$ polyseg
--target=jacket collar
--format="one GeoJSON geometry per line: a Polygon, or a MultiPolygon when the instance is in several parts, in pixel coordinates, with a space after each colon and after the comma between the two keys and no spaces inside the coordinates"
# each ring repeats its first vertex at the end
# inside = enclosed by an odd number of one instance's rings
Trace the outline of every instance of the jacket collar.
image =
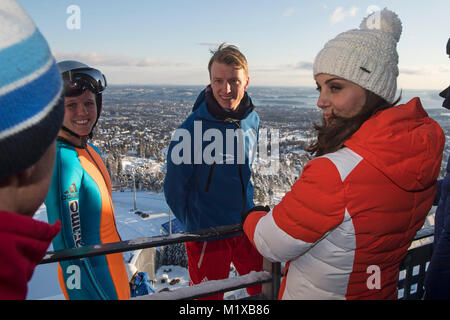
{"type": "Polygon", "coordinates": [[[236,111],[232,112],[226,110],[222,108],[214,97],[211,86],[209,84],[199,95],[195,103],[194,104],[193,111],[196,112],[199,117],[210,120],[221,121],[239,121],[245,119],[255,108],[250,97],[246,92],[238,107],[236,111]]]}

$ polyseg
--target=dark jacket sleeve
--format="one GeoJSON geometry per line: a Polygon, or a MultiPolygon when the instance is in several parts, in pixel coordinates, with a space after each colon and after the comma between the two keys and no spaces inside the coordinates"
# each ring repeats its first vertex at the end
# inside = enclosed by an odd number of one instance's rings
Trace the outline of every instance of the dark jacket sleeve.
{"type": "Polygon", "coordinates": [[[174,134],[168,150],[167,159],[167,170],[164,182],[164,193],[167,204],[174,214],[180,221],[184,225],[186,225],[187,206],[190,189],[190,181],[194,172],[192,143],[189,130],[182,126],[176,130],[174,134]]]}
{"type": "Polygon", "coordinates": [[[437,181],[436,190],[437,188],[435,198],[433,204],[434,206],[438,205],[441,195],[441,191],[442,185],[443,180],[442,179],[437,181]]]}
{"type": "Polygon", "coordinates": [[[445,99],[442,106],[448,109],[450,109],[450,86],[443,91],[439,94],[441,97],[445,99]]]}
{"type": "Polygon", "coordinates": [[[444,226],[438,239],[438,242],[434,244],[433,254],[427,271],[425,285],[427,296],[429,299],[446,300],[450,300],[450,213],[446,213],[444,220],[444,226]]]}

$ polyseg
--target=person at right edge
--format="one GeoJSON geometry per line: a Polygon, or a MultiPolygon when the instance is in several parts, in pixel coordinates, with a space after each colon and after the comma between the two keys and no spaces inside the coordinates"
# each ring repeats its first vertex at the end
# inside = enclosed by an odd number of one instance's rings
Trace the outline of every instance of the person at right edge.
{"type": "Polygon", "coordinates": [[[441,128],[425,111],[418,97],[404,104],[398,104],[400,98],[396,99],[398,68],[398,56],[396,48],[402,29],[401,21],[394,12],[386,9],[373,13],[363,20],[359,28],[343,32],[328,42],[315,58],[312,71],[319,93],[317,105],[323,113],[322,125],[315,125],[318,137],[308,149],[315,157],[306,164],[300,177],[291,189],[271,211],[251,210],[243,217],[245,233],[263,256],[272,261],[286,262],[283,281],[279,293],[279,299],[398,299],[399,266],[418,231],[423,225],[436,193],[436,183],[440,170],[445,137],[441,128]]]}
{"type": "MultiPolygon", "coordinates": [[[[427,270],[425,281],[425,295],[424,299],[431,300],[450,300],[450,158],[447,163],[446,172],[444,179],[438,181],[436,198],[434,203],[437,207],[435,214],[435,225],[433,255],[427,270]]],[[[442,106],[447,109],[450,109],[450,85],[447,89],[440,93],[441,97],[445,98],[442,106]]],[[[447,44],[446,53],[450,56],[450,38],[447,44]]]]}

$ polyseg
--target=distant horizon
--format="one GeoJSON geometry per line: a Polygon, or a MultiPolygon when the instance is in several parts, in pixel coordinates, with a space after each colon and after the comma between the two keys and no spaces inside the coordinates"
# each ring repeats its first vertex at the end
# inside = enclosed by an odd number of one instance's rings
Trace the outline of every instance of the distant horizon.
{"type": "MultiPolygon", "coordinates": [[[[205,87],[205,85],[151,84],[111,84],[108,92],[108,88],[103,92],[106,99],[112,98],[116,103],[118,99],[124,99],[122,103],[127,103],[128,99],[133,100],[135,97],[141,104],[144,100],[151,103],[155,94],[158,101],[162,99],[173,99],[189,103],[193,103],[198,95],[205,87]]],[[[301,86],[278,86],[257,85],[248,87],[247,91],[251,97],[256,106],[291,106],[295,108],[300,108],[309,107],[316,108],[317,101],[319,94],[315,87],[301,86]]],[[[398,89],[396,96],[400,98],[399,104],[403,104],[418,96],[425,110],[436,109],[441,109],[443,100],[439,95],[440,90],[428,89],[398,89]]]]}
{"type": "MultiPolygon", "coordinates": [[[[205,87],[209,84],[109,84],[108,82],[108,87],[205,87]]],[[[307,89],[316,90],[315,86],[298,85],[250,85],[247,90],[254,88],[293,88],[291,89],[299,88],[303,88],[307,89]]],[[[446,88],[440,89],[427,89],[405,88],[407,89],[398,88],[397,91],[400,92],[401,90],[414,91],[435,91],[439,93],[446,88]]]]}

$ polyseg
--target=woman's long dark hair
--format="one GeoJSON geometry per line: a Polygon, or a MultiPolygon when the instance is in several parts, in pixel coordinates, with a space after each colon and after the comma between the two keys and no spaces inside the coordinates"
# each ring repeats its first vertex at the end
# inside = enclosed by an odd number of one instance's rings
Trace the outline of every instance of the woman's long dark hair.
{"type": "Polygon", "coordinates": [[[312,154],[312,155],[319,156],[336,151],[342,148],[346,140],[347,140],[360,128],[362,124],[376,113],[394,106],[400,101],[401,95],[395,102],[391,104],[381,97],[370,91],[366,90],[366,102],[359,114],[350,118],[346,118],[338,116],[333,113],[329,120],[330,125],[328,125],[324,119],[321,125],[315,123],[314,127],[317,133],[317,140],[311,144],[306,150],[312,154]]]}

